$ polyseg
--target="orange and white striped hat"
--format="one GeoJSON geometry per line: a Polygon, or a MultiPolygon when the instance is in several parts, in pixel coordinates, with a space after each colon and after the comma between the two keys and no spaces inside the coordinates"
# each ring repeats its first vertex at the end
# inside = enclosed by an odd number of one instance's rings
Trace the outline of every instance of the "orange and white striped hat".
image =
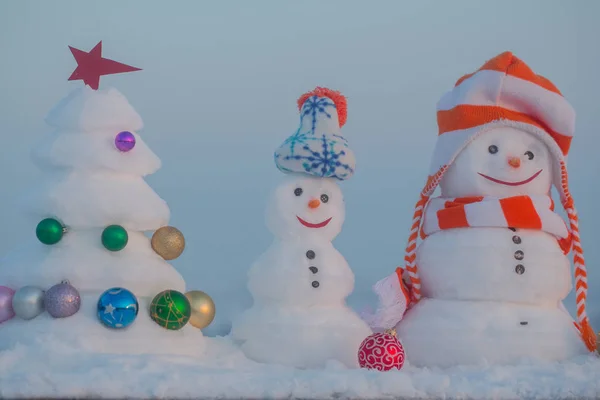
{"type": "Polygon", "coordinates": [[[424,208],[448,168],[467,145],[481,134],[498,126],[510,126],[534,135],[546,144],[555,158],[555,184],[561,197],[561,202],[567,213],[573,241],[577,309],[578,327],[590,351],[596,350],[596,337],[589,323],[585,308],[587,292],[587,276],[578,227],[578,218],[572,197],[569,191],[566,161],[575,127],[575,112],[557,88],[547,79],[534,73],[525,63],[509,52],[505,52],[490,60],[475,72],[461,77],[456,83],[453,89],[446,93],[437,104],[437,116],[439,133],[432,160],[429,178],[416,205],[410,234],[405,255],[406,271],[411,281],[413,300],[417,302],[421,298],[420,283],[416,261],[416,246],[424,208]]]}

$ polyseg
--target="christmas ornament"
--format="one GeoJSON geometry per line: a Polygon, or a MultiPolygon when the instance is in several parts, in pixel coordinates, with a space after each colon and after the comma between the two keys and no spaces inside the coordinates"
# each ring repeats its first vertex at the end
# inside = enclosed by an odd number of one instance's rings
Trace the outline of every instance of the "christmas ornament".
{"type": "Polygon", "coordinates": [[[68,80],[83,80],[85,85],[89,85],[93,90],[98,90],[99,86],[100,76],[105,75],[136,71],[142,70],[141,69],[123,64],[106,58],[102,58],[102,42],[100,41],[89,53],[69,46],[70,49],[78,65],[68,80]]]}
{"type": "Polygon", "coordinates": [[[44,311],[44,291],[38,287],[30,286],[25,286],[16,291],[12,299],[12,307],[16,316],[22,319],[29,320],[34,318],[44,311]]]}
{"type": "Polygon", "coordinates": [[[151,240],[151,245],[155,252],[166,260],[170,260],[175,259],[181,255],[185,247],[185,240],[183,235],[177,228],[169,226],[164,226],[155,231],[151,240]]]}
{"type": "Polygon", "coordinates": [[[119,251],[123,249],[127,245],[128,239],[128,235],[126,230],[122,227],[118,225],[112,225],[105,228],[102,234],[102,243],[105,248],[111,251],[119,251]]]}
{"type": "Polygon", "coordinates": [[[4,286],[0,286],[0,323],[7,321],[13,318],[15,315],[12,305],[12,301],[15,291],[12,289],[4,286]]]}
{"type": "Polygon", "coordinates": [[[133,293],[126,289],[117,287],[106,290],[99,298],[97,306],[97,313],[98,317],[103,324],[110,328],[119,329],[127,327],[136,319],[139,309],[139,305],[137,299],[133,293]]]}
{"type": "Polygon", "coordinates": [[[199,329],[202,329],[208,326],[213,320],[215,316],[215,305],[211,297],[203,291],[196,290],[187,292],[185,295],[189,301],[191,306],[191,316],[189,322],[191,325],[199,329]]]}
{"type": "Polygon", "coordinates": [[[159,325],[167,329],[174,330],[181,329],[189,321],[191,314],[191,305],[187,297],[183,294],[174,290],[166,290],[154,296],[150,308],[150,314],[152,319],[159,325]]]}
{"type": "Polygon", "coordinates": [[[44,305],[47,312],[54,318],[65,318],[74,315],[79,310],[81,301],[80,295],[76,288],[70,285],[68,281],[64,281],[59,284],[55,285],[46,291],[44,301],[44,305]]]}
{"type": "Polygon", "coordinates": [[[58,220],[51,218],[46,218],[38,223],[36,230],[36,235],[38,239],[44,244],[48,245],[52,245],[58,243],[62,239],[63,235],[66,231],[66,228],[58,220]]]}
{"type": "Polygon", "coordinates": [[[123,131],[118,134],[115,138],[115,145],[119,151],[123,152],[127,152],[133,149],[136,143],[135,136],[131,132],[127,131],[123,131]]]}
{"type": "Polygon", "coordinates": [[[376,333],[367,337],[360,345],[358,353],[358,358],[361,368],[373,369],[381,371],[387,371],[393,369],[401,369],[404,363],[405,354],[402,345],[396,336],[396,332],[393,328],[382,333],[376,333]]]}

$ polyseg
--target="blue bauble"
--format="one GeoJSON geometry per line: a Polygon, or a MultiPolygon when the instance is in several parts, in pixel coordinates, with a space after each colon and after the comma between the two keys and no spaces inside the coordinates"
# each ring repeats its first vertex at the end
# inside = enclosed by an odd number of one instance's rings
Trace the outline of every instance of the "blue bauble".
{"type": "Polygon", "coordinates": [[[137,298],[133,293],[126,289],[117,287],[106,290],[100,297],[97,306],[97,313],[98,317],[103,324],[109,328],[120,329],[127,327],[136,319],[139,309],[137,298]]]}

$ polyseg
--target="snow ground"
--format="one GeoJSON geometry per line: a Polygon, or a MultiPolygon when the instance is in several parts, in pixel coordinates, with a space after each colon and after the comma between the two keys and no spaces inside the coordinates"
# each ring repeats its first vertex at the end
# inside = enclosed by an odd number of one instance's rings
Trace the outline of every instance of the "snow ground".
{"type": "Polygon", "coordinates": [[[207,354],[200,360],[186,357],[126,356],[102,354],[92,356],[74,353],[66,343],[42,343],[34,348],[19,347],[0,353],[0,398],[62,397],[91,398],[240,398],[263,399],[297,398],[312,399],[352,398],[369,399],[434,399],[529,399],[600,398],[600,358],[587,356],[556,364],[540,364],[526,363],[512,367],[454,367],[446,370],[420,369],[408,367],[401,371],[385,372],[347,369],[339,363],[332,362],[323,370],[301,370],[273,365],[258,364],[245,358],[228,337],[208,338],[207,354]],[[40,352],[44,347],[52,350],[40,352]]]}

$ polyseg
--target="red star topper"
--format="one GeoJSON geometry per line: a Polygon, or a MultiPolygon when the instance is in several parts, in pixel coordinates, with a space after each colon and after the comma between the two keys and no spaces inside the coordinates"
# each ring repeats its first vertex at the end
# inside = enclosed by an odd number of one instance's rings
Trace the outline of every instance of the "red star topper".
{"type": "Polygon", "coordinates": [[[70,49],[78,65],[68,80],[83,80],[85,84],[90,86],[93,90],[98,90],[100,78],[100,76],[105,75],[137,71],[142,69],[117,62],[109,59],[103,58],[101,54],[102,50],[102,42],[100,41],[91,51],[87,52],[69,46],[70,49]]]}

